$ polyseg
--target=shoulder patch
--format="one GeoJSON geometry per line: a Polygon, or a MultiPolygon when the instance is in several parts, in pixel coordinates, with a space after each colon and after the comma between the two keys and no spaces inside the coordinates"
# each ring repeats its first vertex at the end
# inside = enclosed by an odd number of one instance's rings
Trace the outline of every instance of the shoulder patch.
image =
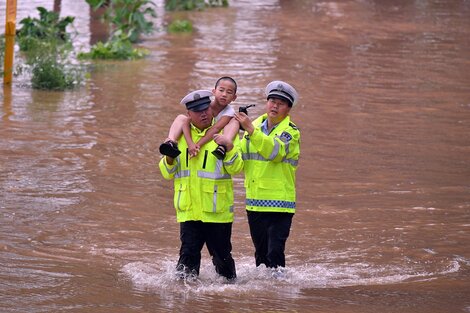
{"type": "Polygon", "coordinates": [[[292,135],[287,132],[284,131],[280,136],[280,139],[284,142],[290,142],[288,141],[292,140],[292,135]]]}
{"type": "Polygon", "coordinates": [[[294,123],[290,122],[289,123],[289,127],[290,125],[293,129],[298,130],[298,128],[294,123]]]}

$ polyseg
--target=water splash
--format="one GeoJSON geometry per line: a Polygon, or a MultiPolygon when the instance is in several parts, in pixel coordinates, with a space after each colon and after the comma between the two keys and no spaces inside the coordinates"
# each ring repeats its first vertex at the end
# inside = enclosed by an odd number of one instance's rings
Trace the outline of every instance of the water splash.
{"type": "Polygon", "coordinates": [[[271,274],[271,270],[263,266],[255,267],[251,257],[237,258],[237,281],[233,284],[227,284],[224,279],[217,274],[209,260],[202,260],[200,275],[196,281],[179,281],[175,275],[175,260],[166,259],[156,263],[140,262],[127,263],[121,270],[129,278],[137,289],[149,291],[160,291],[181,293],[189,296],[193,294],[218,294],[228,291],[239,294],[254,293],[288,293],[295,297],[301,294],[303,289],[328,288],[336,288],[348,286],[393,284],[412,280],[416,281],[431,280],[439,276],[445,275],[459,271],[460,265],[458,260],[450,260],[445,264],[441,264],[440,268],[429,271],[395,265],[379,266],[366,263],[341,264],[323,263],[309,263],[291,266],[287,268],[285,277],[281,279],[274,279],[271,274]]]}

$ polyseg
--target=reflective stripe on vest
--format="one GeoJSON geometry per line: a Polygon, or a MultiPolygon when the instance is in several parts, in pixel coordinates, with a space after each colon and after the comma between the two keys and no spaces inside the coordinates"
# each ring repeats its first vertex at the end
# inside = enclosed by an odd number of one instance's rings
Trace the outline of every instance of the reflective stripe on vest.
{"type": "Polygon", "coordinates": [[[296,203],[295,202],[279,200],[264,200],[250,199],[246,199],[246,205],[250,206],[265,207],[271,207],[284,208],[295,209],[296,205],[296,203]]]}
{"type": "Polygon", "coordinates": [[[198,177],[203,178],[216,179],[214,180],[223,179],[229,179],[232,177],[228,174],[221,174],[220,172],[218,173],[208,172],[202,171],[198,171],[198,177]]]}
{"type": "MultiPolygon", "coordinates": [[[[190,171],[188,170],[183,170],[181,171],[182,170],[178,171],[175,175],[175,178],[189,177],[190,175],[190,171]]],[[[176,167],[175,168],[176,170],[176,167]]]]}
{"type": "Polygon", "coordinates": [[[278,154],[280,149],[280,145],[278,141],[276,140],[274,140],[274,147],[272,151],[270,157],[269,155],[269,160],[273,160],[278,154]]]}
{"type": "MultiPolygon", "coordinates": [[[[242,158],[243,156],[243,160],[255,160],[269,162],[270,160],[264,158],[264,157],[257,153],[243,153],[242,158]]],[[[281,162],[289,164],[293,166],[297,166],[298,164],[298,160],[292,159],[283,158],[281,162]]]]}
{"type": "Polygon", "coordinates": [[[170,169],[167,165],[167,163],[166,162],[162,163],[164,164],[165,168],[169,174],[171,174],[175,172],[176,170],[177,172],[178,167],[176,166],[170,169]]]}
{"type": "Polygon", "coordinates": [[[236,154],[232,157],[233,158],[225,162],[223,162],[224,164],[229,166],[233,164],[238,157],[238,154],[236,154]]]}

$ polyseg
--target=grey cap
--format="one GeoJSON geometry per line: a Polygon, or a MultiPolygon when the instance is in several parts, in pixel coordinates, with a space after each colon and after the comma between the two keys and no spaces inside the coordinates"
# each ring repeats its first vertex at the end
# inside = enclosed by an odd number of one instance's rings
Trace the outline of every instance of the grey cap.
{"type": "Polygon", "coordinates": [[[282,81],[271,81],[266,87],[265,92],[267,96],[267,99],[272,98],[279,98],[288,102],[290,106],[294,106],[297,102],[298,98],[298,94],[294,87],[287,83],[282,81]]]}
{"type": "Polygon", "coordinates": [[[208,90],[197,90],[190,93],[183,98],[180,103],[185,105],[188,110],[195,111],[202,111],[208,108],[211,101],[210,97],[212,96],[212,92],[208,90]]]}

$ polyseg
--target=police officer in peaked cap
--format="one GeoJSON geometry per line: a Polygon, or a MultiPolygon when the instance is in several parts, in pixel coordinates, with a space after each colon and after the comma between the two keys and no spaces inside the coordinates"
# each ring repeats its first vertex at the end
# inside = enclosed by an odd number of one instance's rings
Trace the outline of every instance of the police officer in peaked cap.
{"type": "Polygon", "coordinates": [[[285,82],[281,81],[272,81],[266,86],[265,90],[266,96],[267,94],[267,99],[272,98],[276,98],[281,99],[287,101],[289,108],[293,106],[297,103],[298,95],[297,91],[289,84],[285,82]]]}
{"type": "MultiPolygon", "coordinates": [[[[188,111],[198,112],[206,110],[210,107],[212,92],[208,90],[196,90],[186,95],[180,102],[180,103],[184,105],[188,111]]],[[[175,158],[180,155],[181,151],[178,147],[178,142],[168,139],[160,145],[159,150],[162,155],[168,156],[172,158],[175,158]]]]}
{"type": "MultiPolygon", "coordinates": [[[[217,273],[232,282],[236,279],[236,269],[234,260],[231,254],[231,235],[234,212],[234,202],[232,175],[239,173],[243,168],[243,162],[239,149],[233,149],[234,145],[238,146],[238,135],[236,141],[226,153],[226,159],[220,160],[208,152],[216,149],[218,144],[212,140],[204,145],[206,150],[189,159],[188,144],[184,136],[180,136],[177,145],[179,153],[175,156],[165,154],[159,163],[159,168],[163,178],[174,181],[174,192],[173,201],[176,212],[176,218],[180,226],[179,236],[181,243],[177,265],[177,277],[184,279],[194,279],[199,275],[201,258],[201,249],[206,245],[217,273]]],[[[212,126],[213,120],[209,105],[212,94],[209,90],[196,90],[185,96],[180,102],[186,106],[191,125],[190,130],[192,140],[196,142],[205,135],[206,131],[212,126]]]]}
{"type": "Polygon", "coordinates": [[[198,112],[207,109],[209,106],[211,101],[210,97],[212,96],[212,92],[208,90],[198,90],[191,92],[187,95],[181,100],[181,104],[185,105],[187,109],[193,111],[198,112]]]}
{"type": "Polygon", "coordinates": [[[285,277],[285,245],[290,232],[292,219],[296,211],[296,174],[300,153],[300,131],[292,121],[289,113],[298,101],[299,96],[294,87],[283,81],[276,80],[269,83],[265,89],[266,96],[265,113],[252,121],[243,113],[237,113],[235,117],[245,130],[240,146],[244,161],[244,167],[246,195],[245,202],[250,231],[255,250],[255,260],[256,266],[263,264],[267,267],[272,269],[272,277],[277,278],[285,277]]]}

